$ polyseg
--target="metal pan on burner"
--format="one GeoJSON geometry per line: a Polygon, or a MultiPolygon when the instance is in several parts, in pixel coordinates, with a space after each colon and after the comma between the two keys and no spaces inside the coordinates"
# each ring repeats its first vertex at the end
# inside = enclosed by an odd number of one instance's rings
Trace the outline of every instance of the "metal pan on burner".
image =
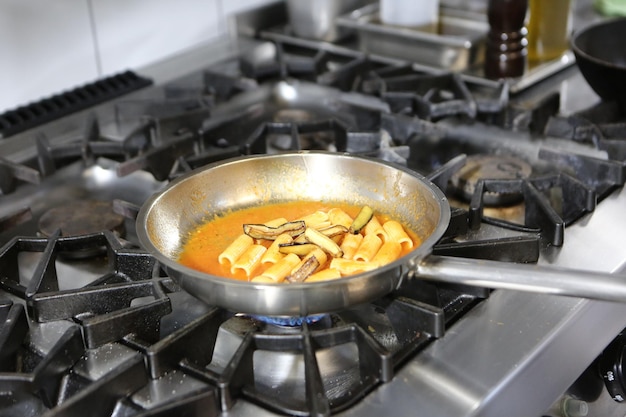
{"type": "Polygon", "coordinates": [[[236,158],[197,169],[174,180],[162,191],[153,195],[142,207],[137,218],[137,235],[143,247],[153,254],[164,269],[184,290],[211,305],[219,306],[235,312],[269,316],[304,316],[333,312],[377,299],[393,291],[406,279],[420,278],[494,288],[502,288],[609,300],[626,301],[626,276],[491,261],[464,259],[431,255],[431,249],[444,233],[450,220],[449,204],[443,193],[432,183],[412,170],[379,160],[337,153],[304,151],[290,153],[236,158]],[[210,275],[181,265],[177,259],[189,233],[214,215],[250,206],[301,199],[367,205],[400,221],[422,238],[423,244],[396,261],[366,273],[324,282],[285,284],[259,284],[210,275]]]}

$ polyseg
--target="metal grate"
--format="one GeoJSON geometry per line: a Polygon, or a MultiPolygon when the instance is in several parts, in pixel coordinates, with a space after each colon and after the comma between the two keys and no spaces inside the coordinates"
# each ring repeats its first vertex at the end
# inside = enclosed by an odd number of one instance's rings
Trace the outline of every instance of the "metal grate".
{"type": "Polygon", "coordinates": [[[124,72],[114,75],[41,100],[33,103],[10,110],[0,114],[0,138],[7,137],[75,112],[88,108],[152,84],[152,80],[140,76],[131,71],[124,72]]]}

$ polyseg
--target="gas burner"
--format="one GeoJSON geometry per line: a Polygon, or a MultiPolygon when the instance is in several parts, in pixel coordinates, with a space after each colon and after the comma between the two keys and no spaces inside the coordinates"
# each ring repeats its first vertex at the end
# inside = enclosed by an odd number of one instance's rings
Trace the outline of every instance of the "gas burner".
{"type": "MultiPolygon", "coordinates": [[[[475,192],[478,181],[486,179],[501,180],[511,180],[515,179],[528,178],[532,171],[531,165],[519,158],[502,155],[473,155],[468,157],[465,166],[455,173],[450,180],[451,189],[464,200],[470,202],[475,192]]],[[[494,192],[486,192],[483,197],[483,203],[487,206],[507,206],[521,201],[521,196],[517,194],[502,193],[494,192]]]]}
{"type": "Polygon", "coordinates": [[[299,109],[281,109],[276,112],[273,117],[273,121],[279,123],[298,122],[300,123],[305,122],[309,122],[315,119],[314,115],[307,111],[299,109]]]}
{"type": "Polygon", "coordinates": [[[464,115],[473,119],[477,114],[477,103],[466,85],[456,74],[432,75],[426,75],[418,73],[413,73],[408,75],[396,76],[380,80],[385,85],[381,89],[381,97],[390,105],[392,112],[415,116],[427,120],[437,120],[444,117],[464,115]]]}
{"type": "Polygon", "coordinates": [[[227,102],[216,106],[210,118],[205,121],[200,133],[203,144],[199,154],[186,158],[192,168],[197,166],[196,160],[204,163],[216,153],[241,154],[258,154],[289,150],[323,150],[345,152],[353,145],[358,145],[357,152],[371,152],[380,148],[380,115],[387,109],[387,105],[378,99],[357,94],[343,93],[336,88],[312,83],[307,81],[291,79],[280,81],[269,81],[255,88],[235,95],[227,102]]]}
{"type": "Polygon", "coordinates": [[[68,237],[93,234],[101,232],[105,230],[115,232],[118,236],[122,236],[125,232],[124,217],[114,212],[111,202],[92,200],[83,200],[79,201],[72,201],[60,206],[55,207],[50,209],[42,215],[39,221],[39,229],[41,233],[47,237],[53,236],[58,229],[61,236],[68,237]]]}
{"type": "Polygon", "coordinates": [[[332,123],[328,124],[322,128],[306,133],[307,127],[313,127],[316,115],[306,110],[296,109],[280,109],[273,116],[273,123],[290,126],[291,128],[289,133],[267,133],[267,144],[268,148],[281,151],[296,149],[337,151],[335,134],[336,130],[331,127],[332,123]],[[295,138],[293,136],[294,130],[298,133],[295,138]],[[294,141],[299,142],[294,146],[294,141]]]}
{"type": "MultiPolygon", "coordinates": [[[[517,98],[518,86],[505,82],[484,84],[471,75],[431,71],[422,66],[353,51],[340,45],[271,41],[247,56],[244,49],[263,41],[267,28],[260,28],[252,42],[241,42],[241,51],[204,68],[76,115],[0,143],[0,335],[1,410],[6,414],[59,416],[89,414],[97,403],[99,415],[131,416],[186,415],[288,415],[311,416],[388,414],[389,404],[401,415],[420,413],[440,416],[441,409],[465,411],[465,405],[479,404],[485,413],[506,407],[504,399],[525,383],[510,370],[534,370],[527,357],[552,357],[573,334],[596,329],[585,341],[585,349],[623,324],[623,314],[601,302],[581,309],[555,296],[546,308],[545,299],[501,290],[407,278],[387,296],[368,303],[310,318],[260,317],[207,305],[182,289],[138,242],[133,226],[139,207],[168,180],[205,165],[237,156],[316,149],[382,159],[419,172],[443,191],[452,206],[447,231],[431,249],[434,256],[496,260],[516,269],[515,263],[553,264],[557,267],[600,259],[589,267],[615,267],[624,257],[624,246],[596,222],[607,222],[613,210],[617,213],[607,230],[619,230],[619,206],[607,197],[607,209],[573,226],[573,244],[564,245],[564,229],[595,209],[596,201],[624,184],[626,153],[624,114],[609,105],[561,118],[562,98],[541,87],[539,105],[532,91],[517,98]],[[485,353],[466,341],[496,335],[493,353],[505,355],[490,379],[474,373],[485,353]],[[469,374],[472,402],[449,405],[458,381],[464,385],[469,374]],[[598,317],[618,317],[603,326],[593,326],[598,317]],[[594,248],[604,249],[608,256],[596,256],[594,248]]],[[[569,367],[553,386],[570,380],[575,367],[569,367]]],[[[522,372],[538,382],[542,376],[535,372],[522,372]]],[[[593,359],[579,352],[578,363],[593,359]]]]}
{"type": "Polygon", "coordinates": [[[329,321],[330,317],[327,315],[320,315],[301,317],[281,317],[261,316],[257,315],[252,317],[256,320],[272,326],[294,328],[292,327],[299,328],[305,323],[309,325],[312,325],[324,322],[325,323],[329,321]]]}
{"type": "Polygon", "coordinates": [[[32,214],[30,208],[23,208],[4,216],[0,217],[0,233],[22,223],[26,222],[32,218],[32,214]]]}

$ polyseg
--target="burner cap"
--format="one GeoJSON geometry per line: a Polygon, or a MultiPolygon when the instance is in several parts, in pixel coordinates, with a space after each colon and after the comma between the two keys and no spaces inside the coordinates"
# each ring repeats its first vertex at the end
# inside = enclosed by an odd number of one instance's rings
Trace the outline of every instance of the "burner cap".
{"type": "Polygon", "coordinates": [[[302,123],[313,122],[321,117],[315,115],[313,112],[300,109],[293,109],[289,108],[287,109],[278,109],[273,116],[273,122],[280,123],[302,123]]]}
{"type": "MultiPolygon", "coordinates": [[[[511,180],[521,178],[527,178],[531,174],[532,168],[530,164],[516,157],[500,155],[473,155],[468,157],[465,166],[455,173],[450,179],[451,187],[460,197],[469,202],[473,195],[476,186],[479,180],[483,179],[504,180],[511,180]]],[[[519,202],[522,196],[516,193],[498,193],[486,192],[483,197],[483,203],[488,206],[499,206],[508,205],[519,202]]]]}
{"type": "Polygon", "coordinates": [[[105,201],[88,200],[86,201],[74,201],[53,208],[44,213],[39,220],[39,230],[46,236],[51,236],[57,229],[61,229],[61,236],[66,237],[84,235],[101,232],[106,230],[115,232],[119,235],[124,234],[124,217],[114,212],[111,202],[105,201]]]}

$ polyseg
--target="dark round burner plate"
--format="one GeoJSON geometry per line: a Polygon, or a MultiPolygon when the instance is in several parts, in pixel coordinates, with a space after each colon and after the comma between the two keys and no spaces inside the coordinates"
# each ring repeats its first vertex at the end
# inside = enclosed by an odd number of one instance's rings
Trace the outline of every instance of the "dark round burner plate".
{"type": "Polygon", "coordinates": [[[112,231],[121,236],[124,232],[124,217],[114,212],[111,203],[106,201],[86,200],[88,201],[73,201],[63,205],[50,209],[42,215],[39,221],[39,229],[43,235],[50,236],[60,229],[62,236],[67,237],[84,235],[96,233],[104,231],[112,231]]]}
{"type": "MultiPolygon", "coordinates": [[[[458,171],[451,177],[450,182],[451,187],[456,193],[460,197],[469,202],[472,197],[479,180],[510,180],[529,177],[532,171],[531,165],[524,161],[516,157],[500,155],[473,155],[468,157],[465,166],[458,171]]],[[[483,203],[487,206],[503,206],[513,204],[519,202],[522,196],[517,194],[506,194],[489,192],[484,194],[483,199],[483,203]]]]}

